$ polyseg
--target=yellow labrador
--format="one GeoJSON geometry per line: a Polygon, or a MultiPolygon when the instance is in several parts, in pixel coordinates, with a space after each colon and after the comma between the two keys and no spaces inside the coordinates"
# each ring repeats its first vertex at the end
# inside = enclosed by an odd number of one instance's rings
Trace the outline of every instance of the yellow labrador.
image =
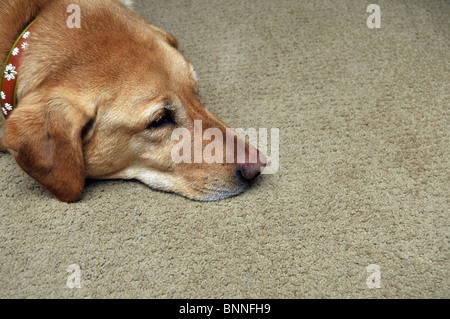
{"type": "MultiPolygon", "coordinates": [[[[231,150],[225,139],[233,134],[229,127],[209,112],[199,101],[197,95],[197,81],[192,66],[179,51],[174,37],[150,24],[117,0],[6,0],[0,4],[0,56],[2,61],[6,61],[10,51],[20,33],[37,17],[20,62],[20,72],[15,74],[12,66],[4,70],[3,78],[16,77],[17,106],[5,119],[0,115],[0,149],[9,151],[23,170],[62,201],[75,202],[81,197],[85,179],[137,179],[156,189],[180,194],[188,198],[199,200],[217,200],[238,194],[245,190],[265,166],[265,157],[238,136],[233,147],[234,152],[239,140],[245,147],[246,161],[227,161],[224,151],[223,161],[179,162],[173,161],[173,148],[179,143],[171,137],[175,129],[183,128],[191,132],[191,144],[194,151],[194,122],[201,121],[202,134],[211,127],[222,131],[224,149],[231,150]],[[79,7],[81,14],[81,27],[68,27],[68,7],[74,4],[79,7]],[[256,151],[257,161],[249,161],[249,154],[256,151]]],[[[208,141],[202,140],[202,146],[206,146],[208,141]]]]}

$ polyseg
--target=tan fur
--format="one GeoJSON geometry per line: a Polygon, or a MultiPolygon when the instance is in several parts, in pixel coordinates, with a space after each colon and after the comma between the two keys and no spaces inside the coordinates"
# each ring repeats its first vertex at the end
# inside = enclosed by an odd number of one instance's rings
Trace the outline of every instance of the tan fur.
{"type": "MultiPolygon", "coordinates": [[[[165,104],[170,103],[177,126],[189,129],[193,135],[194,120],[203,120],[203,131],[210,127],[218,128],[225,133],[227,126],[201,105],[196,94],[196,83],[190,64],[177,49],[177,42],[174,37],[150,24],[115,0],[1,0],[0,5],[0,30],[7,31],[0,39],[0,58],[3,62],[16,37],[32,18],[39,14],[40,18],[23,60],[18,80],[18,107],[6,122],[6,129],[0,147],[6,146],[20,167],[62,201],[73,202],[80,198],[85,178],[107,179],[111,178],[138,179],[154,188],[178,193],[192,199],[205,200],[221,199],[242,192],[248,185],[235,177],[240,164],[174,164],[171,158],[171,151],[176,142],[170,140],[173,125],[149,130],[147,126],[165,104]],[[68,14],[65,9],[72,3],[79,4],[82,12],[82,29],[69,29],[66,24],[68,14]]],[[[263,164],[258,161],[257,167],[262,170],[263,164]]]]}

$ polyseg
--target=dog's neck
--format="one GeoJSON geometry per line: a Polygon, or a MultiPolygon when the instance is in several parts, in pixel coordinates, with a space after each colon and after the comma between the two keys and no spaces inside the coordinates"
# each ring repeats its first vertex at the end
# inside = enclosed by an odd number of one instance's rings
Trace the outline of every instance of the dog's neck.
{"type": "Polygon", "coordinates": [[[0,28],[1,32],[0,41],[0,59],[2,66],[13,44],[17,38],[30,22],[36,18],[40,11],[55,0],[34,0],[32,1],[11,1],[6,4],[3,4],[2,10],[0,12],[0,28]]]}

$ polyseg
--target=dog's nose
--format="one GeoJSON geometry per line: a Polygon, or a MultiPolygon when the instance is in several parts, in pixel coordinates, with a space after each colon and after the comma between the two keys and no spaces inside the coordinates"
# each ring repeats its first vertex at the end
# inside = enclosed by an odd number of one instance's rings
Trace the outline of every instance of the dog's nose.
{"type": "Polygon", "coordinates": [[[257,158],[255,162],[255,160],[249,160],[248,158],[248,154],[247,154],[245,163],[240,163],[237,169],[237,173],[242,176],[245,180],[250,181],[257,177],[259,175],[260,175],[266,165],[267,161],[265,156],[257,150],[256,149],[256,154],[257,158]]]}

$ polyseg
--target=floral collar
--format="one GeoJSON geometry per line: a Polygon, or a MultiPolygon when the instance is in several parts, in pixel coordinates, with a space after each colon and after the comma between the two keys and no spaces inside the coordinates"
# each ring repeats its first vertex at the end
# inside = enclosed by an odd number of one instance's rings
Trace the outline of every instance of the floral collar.
{"type": "Polygon", "coordinates": [[[1,73],[4,76],[0,79],[1,109],[5,119],[7,119],[16,106],[16,85],[22,54],[28,47],[28,41],[33,31],[37,18],[32,21],[20,35],[12,47],[12,48],[7,57],[1,73]]]}

